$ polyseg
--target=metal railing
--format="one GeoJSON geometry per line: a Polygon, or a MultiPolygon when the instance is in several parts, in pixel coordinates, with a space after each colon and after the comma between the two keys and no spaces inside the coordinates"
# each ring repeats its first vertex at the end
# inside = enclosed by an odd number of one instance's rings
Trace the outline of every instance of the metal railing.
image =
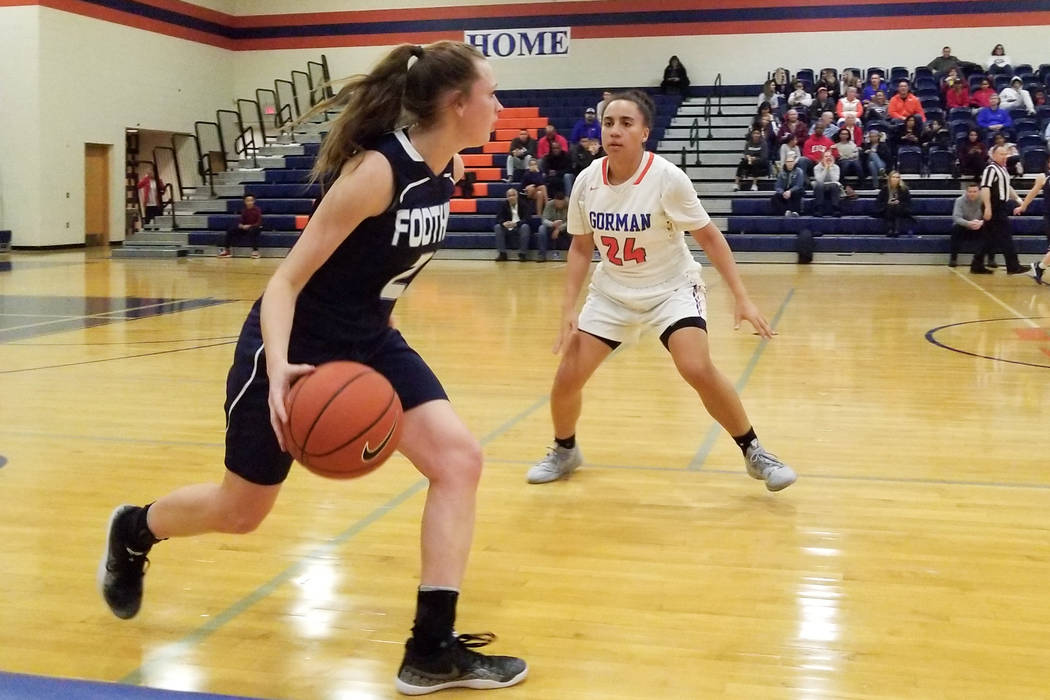
{"type": "Polygon", "coordinates": [[[198,159],[197,164],[199,174],[208,184],[210,193],[212,197],[216,196],[214,181],[215,172],[211,164],[210,151],[205,151],[202,145],[201,127],[213,127],[217,135],[218,143],[225,164],[226,158],[221,131],[221,127],[217,122],[203,121],[196,121],[194,125],[195,141],[198,159]]]}
{"type": "Polygon", "coordinates": [[[242,110],[242,104],[246,104],[254,106],[256,123],[258,125],[263,144],[268,143],[269,137],[266,130],[265,123],[260,103],[256,100],[252,100],[244,98],[239,98],[236,103],[238,112],[241,118],[242,124],[249,121],[244,118],[244,114],[242,110]]]}
{"type": "Polygon", "coordinates": [[[274,93],[276,96],[276,102],[279,115],[287,108],[288,116],[287,122],[282,122],[281,126],[288,122],[293,122],[300,115],[295,105],[295,90],[294,83],[288,80],[280,79],[274,79],[274,93]],[[286,85],[291,92],[292,96],[291,100],[285,100],[281,95],[281,87],[286,85]]]}
{"type": "Polygon", "coordinates": [[[303,110],[303,105],[300,101],[300,95],[306,96],[310,96],[313,89],[311,77],[307,72],[300,70],[291,70],[291,81],[293,89],[293,98],[295,106],[297,118],[301,118],[303,114],[313,106],[312,102],[303,110]],[[301,79],[305,79],[305,90],[302,90],[301,79]],[[296,78],[300,78],[299,82],[296,78]]]}
{"type": "Polygon", "coordinates": [[[253,162],[253,167],[258,168],[257,147],[254,136],[254,130],[252,126],[245,127],[241,118],[239,110],[216,110],[216,120],[221,125],[221,115],[226,114],[235,116],[234,130],[236,134],[232,143],[232,155],[237,156],[232,159],[227,156],[227,162],[237,162],[242,158],[246,159],[250,156],[253,162]]]}

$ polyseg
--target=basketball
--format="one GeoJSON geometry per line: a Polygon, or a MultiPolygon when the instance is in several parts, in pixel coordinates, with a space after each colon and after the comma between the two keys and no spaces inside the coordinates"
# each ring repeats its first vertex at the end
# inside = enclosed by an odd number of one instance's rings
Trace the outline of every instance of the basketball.
{"type": "Polygon", "coordinates": [[[343,479],[359,477],[379,467],[397,448],[402,428],[402,407],[399,397],[385,377],[367,366],[355,362],[342,361],[323,364],[293,385],[287,397],[288,427],[286,446],[294,459],[316,474],[331,478],[343,479]]]}

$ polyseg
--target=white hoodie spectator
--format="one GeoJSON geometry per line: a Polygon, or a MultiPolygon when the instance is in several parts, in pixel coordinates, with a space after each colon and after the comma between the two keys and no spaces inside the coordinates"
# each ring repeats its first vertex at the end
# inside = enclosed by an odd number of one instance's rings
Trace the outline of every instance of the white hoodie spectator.
{"type": "Polygon", "coordinates": [[[807,108],[812,104],[813,98],[804,88],[804,84],[800,81],[795,81],[795,89],[791,92],[787,98],[788,107],[800,107],[807,108]]]}
{"type": "Polygon", "coordinates": [[[1028,114],[1035,114],[1035,108],[1030,94],[1028,90],[1023,89],[1023,80],[1015,75],[1011,80],[1009,85],[1000,92],[1000,104],[1001,108],[1008,110],[1016,108],[1024,108],[1028,114]]]}

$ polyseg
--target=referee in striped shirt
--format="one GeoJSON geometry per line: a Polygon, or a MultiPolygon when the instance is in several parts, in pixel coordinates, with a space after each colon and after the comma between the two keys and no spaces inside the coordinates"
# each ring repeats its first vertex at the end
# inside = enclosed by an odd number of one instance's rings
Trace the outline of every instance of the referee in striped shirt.
{"type": "Polygon", "coordinates": [[[979,248],[971,264],[970,273],[981,274],[991,274],[991,270],[984,266],[985,255],[999,251],[1003,253],[1006,263],[1007,274],[1022,274],[1028,272],[1029,268],[1021,266],[1012,237],[1010,215],[1017,205],[1019,198],[1011,185],[1009,174],[1005,167],[1007,160],[1012,156],[1018,155],[1013,145],[994,147],[990,154],[991,161],[986,167],[981,178],[981,197],[984,207],[983,217],[985,222],[983,243],[979,248]]]}

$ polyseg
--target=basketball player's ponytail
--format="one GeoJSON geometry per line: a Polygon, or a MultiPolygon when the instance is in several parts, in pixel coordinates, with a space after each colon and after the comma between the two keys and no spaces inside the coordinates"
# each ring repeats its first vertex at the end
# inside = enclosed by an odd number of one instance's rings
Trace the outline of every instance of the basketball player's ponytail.
{"type": "Polygon", "coordinates": [[[365,148],[370,141],[398,127],[413,123],[426,127],[433,123],[438,114],[442,96],[451,91],[469,91],[477,75],[476,62],[484,58],[477,50],[461,42],[443,41],[424,47],[406,44],[398,46],[379,62],[369,74],[352,77],[332,99],[312,109],[302,120],[308,119],[324,110],[345,107],[334,121],[322,145],[311,175],[314,181],[336,174],[348,160],[365,148]]]}

